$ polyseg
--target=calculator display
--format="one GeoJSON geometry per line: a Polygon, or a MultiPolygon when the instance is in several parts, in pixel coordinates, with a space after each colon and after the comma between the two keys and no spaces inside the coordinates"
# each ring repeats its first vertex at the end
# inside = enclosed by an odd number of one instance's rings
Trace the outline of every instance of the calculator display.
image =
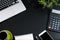
{"type": "Polygon", "coordinates": [[[52,13],[51,12],[49,19],[48,25],[48,29],[53,31],[60,32],[60,14],[52,13]]]}

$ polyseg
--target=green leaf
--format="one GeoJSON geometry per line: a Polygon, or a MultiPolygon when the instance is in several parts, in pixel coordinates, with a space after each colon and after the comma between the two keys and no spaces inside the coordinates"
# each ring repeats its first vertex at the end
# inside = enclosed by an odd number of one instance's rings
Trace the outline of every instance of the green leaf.
{"type": "Polygon", "coordinates": [[[60,6],[60,4],[58,4],[59,0],[38,0],[39,4],[42,4],[44,8],[45,7],[46,7],[50,8],[54,6],[52,5],[55,5],[60,6]]]}

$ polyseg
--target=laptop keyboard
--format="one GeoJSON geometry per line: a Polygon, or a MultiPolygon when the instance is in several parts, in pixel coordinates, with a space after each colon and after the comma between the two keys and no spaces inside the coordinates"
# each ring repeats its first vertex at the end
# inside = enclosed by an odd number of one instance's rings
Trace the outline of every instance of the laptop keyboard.
{"type": "Polygon", "coordinates": [[[6,8],[19,2],[18,0],[0,0],[0,11],[6,8]]]}

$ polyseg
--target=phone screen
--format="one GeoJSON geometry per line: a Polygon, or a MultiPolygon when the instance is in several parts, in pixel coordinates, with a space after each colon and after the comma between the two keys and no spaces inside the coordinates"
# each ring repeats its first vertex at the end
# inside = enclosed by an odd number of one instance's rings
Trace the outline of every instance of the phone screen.
{"type": "Polygon", "coordinates": [[[53,40],[46,31],[44,34],[40,36],[42,39],[43,40],[53,40]]]}

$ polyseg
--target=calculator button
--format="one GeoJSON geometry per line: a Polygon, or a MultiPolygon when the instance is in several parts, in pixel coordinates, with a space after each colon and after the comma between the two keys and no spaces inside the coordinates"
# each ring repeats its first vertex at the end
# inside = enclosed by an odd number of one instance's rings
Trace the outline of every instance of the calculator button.
{"type": "Polygon", "coordinates": [[[58,22],[57,30],[59,30],[60,24],[60,22],[58,22]]]}
{"type": "Polygon", "coordinates": [[[52,29],[51,25],[50,27],[49,25],[48,29],[52,29]]]}
{"type": "Polygon", "coordinates": [[[53,28],[56,29],[58,28],[53,28]]]}

